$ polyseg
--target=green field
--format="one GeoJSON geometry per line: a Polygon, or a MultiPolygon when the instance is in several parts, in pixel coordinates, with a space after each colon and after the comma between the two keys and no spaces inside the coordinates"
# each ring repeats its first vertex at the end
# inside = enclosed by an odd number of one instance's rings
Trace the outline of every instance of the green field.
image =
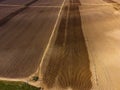
{"type": "Polygon", "coordinates": [[[18,82],[10,82],[4,81],[0,81],[0,90],[40,90],[40,88],[36,88],[36,87],[26,84],[28,83],[18,82]]]}

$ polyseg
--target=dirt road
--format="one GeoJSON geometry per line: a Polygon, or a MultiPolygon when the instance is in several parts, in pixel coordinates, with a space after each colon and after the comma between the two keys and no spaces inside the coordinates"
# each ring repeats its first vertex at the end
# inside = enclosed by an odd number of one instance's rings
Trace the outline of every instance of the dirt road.
{"type": "Polygon", "coordinates": [[[59,26],[57,37],[55,43],[52,48],[52,51],[50,57],[49,62],[43,75],[43,81],[47,88],[51,88],[57,86],[64,89],[71,88],[74,90],[90,90],[92,86],[91,77],[92,74],[91,74],[88,55],[87,51],[83,34],[81,24],[81,19],[79,11],[80,0],[76,0],[74,1],[70,0],[66,5],[63,10],[63,13],[61,22],[59,26]]]}

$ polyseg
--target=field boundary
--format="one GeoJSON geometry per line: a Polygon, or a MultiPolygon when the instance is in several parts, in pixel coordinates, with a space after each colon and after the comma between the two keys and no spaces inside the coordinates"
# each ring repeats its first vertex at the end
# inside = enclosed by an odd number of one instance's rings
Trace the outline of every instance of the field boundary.
{"type": "Polygon", "coordinates": [[[57,27],[57,25],[59,21],[63,8],[66,0],[64,0],[61,6],[60,10],[58,14],[57,19],[54,26],[53,30],[47,45],[42,57],[40,65],[38,69],[40,71],[39,76],[41,79],[42,77],[42,73],[41,68],[44,61],[44,59],[47,53],[53,38],[55,32],[57,27]]]}
{"type": "MultiPolygon", "coordinates": [[[[64,0],[61,6],[46,6],[49,7],[53,7],[60,8],[60,11],[59,9],[58,14],[53,28],[52,32],[48,41],[47,47],[45,49],[43,53],[40,65],[38,67],[37,71],[39,71],[40,69],[40,71],[39,75],[40,73],[39,77],[41,74],[41,67],[45,57],[50,45],[53,38],[54,34],[56,31],[57,26],[59,22],[61,16],[62,10],[64,6],[66,0],[64,0]]],[[[23,82],[24,82],[28,84],[36,87],[40,87],[40,84],[41,80],[39,80],[36,82],[35,82],[31,80],[33,78],[30,78],[36,74],[36,72],[27,77],[23,78],[14,78],[4,77],[0,77],[0,80],[3,81],[13,81],[20,82],[18,81],[23,82]]],[[[26,8],[31,7],[35,7],[33,6],[19,5],[5,5],[8,6],[14,6],[12,7],[19,6],[24,6],[21,8],[25,8],[28,7],[26,8]]],[[[0,6],[5,6],[2,4],[0,4],[0,6]]],[[[45,6],[39,6],[42,7],[47,7],[45,6]]]]}

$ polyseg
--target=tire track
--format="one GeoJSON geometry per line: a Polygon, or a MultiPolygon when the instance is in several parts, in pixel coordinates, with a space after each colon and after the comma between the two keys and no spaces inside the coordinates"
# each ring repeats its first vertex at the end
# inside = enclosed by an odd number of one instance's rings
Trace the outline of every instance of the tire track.
{"type": "Polygon", "coordinates": [[[21,8],[17,10],[14,12],[13,12],[7,16],[0,20],[0,26],[4,25],[6,23],[18,14],[28,8],[29,6],[39,0],[34,0],[26,4],[21,8]]]}
{"type": "Polygon", "coordinates": [[[56,83],[60,88],[62,88],[66,89],[70,87],[71,88],[74,90],[90,90],[92,86],[91,77],[90,64],[88,56],[87,48],[86,47],[84,38],[82,30],[80,13],[79,11],[79,7],[80,3],[79,0],[70,0],[69,5],[65,6],[63,13],[62,19],[58,30],[58,34],[54,45],[52,51],[50,58],[49,63],[45,72],[43,75],[43,82],[46,87],[49,88],[55,87],[56,83]],[[68,18],[66,17],[68,16],[68,18]],[[67,14],[68,12],[68,15],[67,14]],[[66,23],[67,22],[69,23],[66,23]],[[68,34],[65,34],[66,33],[68,34]]]}

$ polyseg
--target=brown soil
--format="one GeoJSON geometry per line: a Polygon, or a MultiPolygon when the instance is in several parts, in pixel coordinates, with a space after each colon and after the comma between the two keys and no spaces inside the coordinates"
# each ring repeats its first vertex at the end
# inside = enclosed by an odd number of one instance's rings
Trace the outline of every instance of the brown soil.
{"type": "Polygon", "coordinates": [[[70,4],[64,7],[62,19],[58,30],[58,34],[54,45],[47,68],[44,74],[43,75],[43,80],[44,84],[47,88],[51,88],[55,86],[56,84],[61,88],[65,88],[63,89],[70,87],[74,90],[90,90],[92,86],[91,77],[90,64],[87,51],[83,34],[81,24],[81,19],[79,9],[80,2],[77,0],[76,0],[73,2],[70,0],[70,4]]]}
{"type": "Polygon", "coordinates": [[[4,77],[8,77],[17,78],[27,77],[32,74],[36,71],[38,67],[43,53],[45,49],[53,29],[57,16],[59,9],[57,8],[46,8],[42,7],[44,8],[28,8],[18,14],[11,19],[0,28],[0,76],[4,77]]]}

